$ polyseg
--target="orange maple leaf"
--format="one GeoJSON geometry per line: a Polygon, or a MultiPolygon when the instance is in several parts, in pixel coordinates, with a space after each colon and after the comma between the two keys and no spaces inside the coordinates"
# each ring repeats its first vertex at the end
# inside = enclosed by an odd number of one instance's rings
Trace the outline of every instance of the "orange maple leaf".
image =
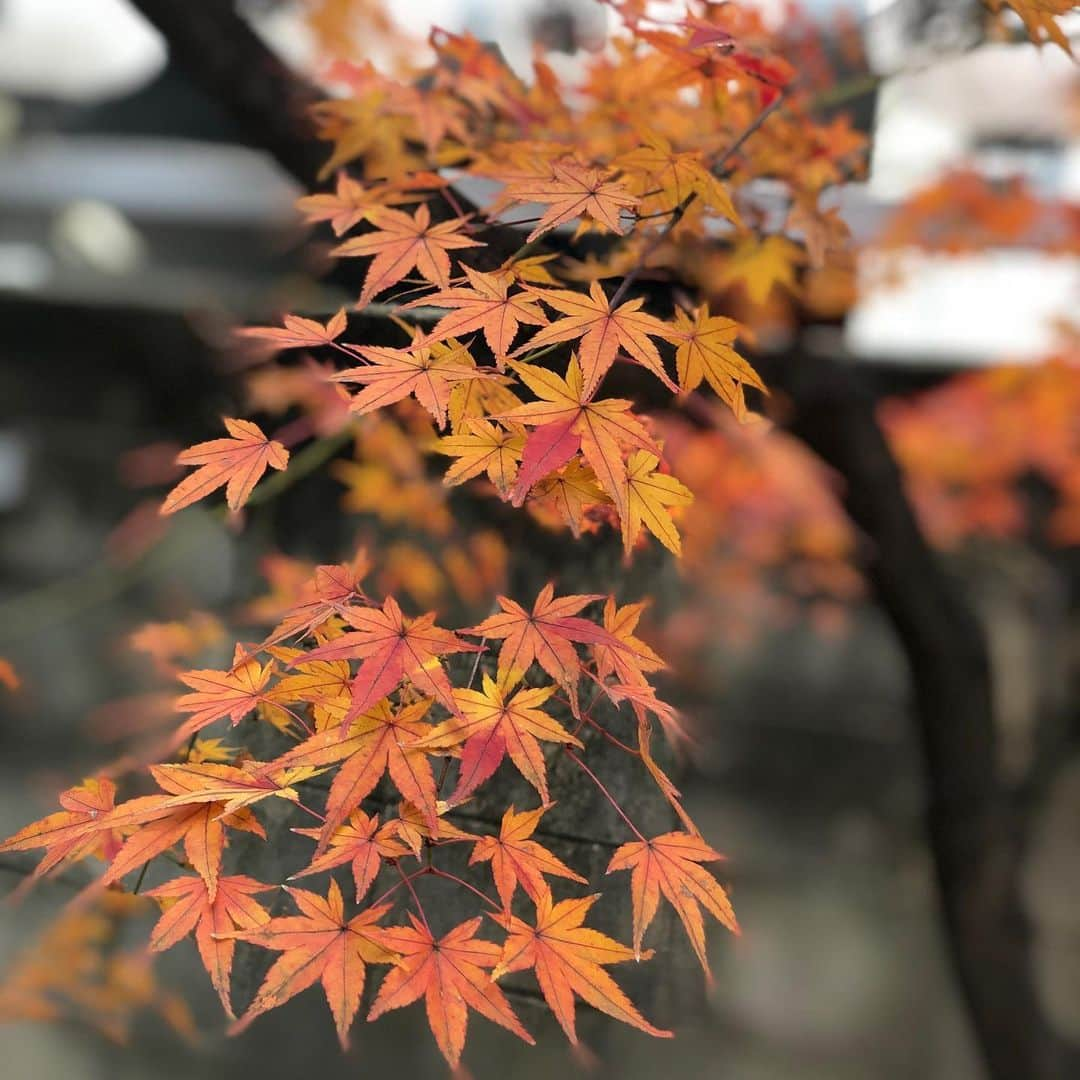
{"type": "Polygon", "coordinates": [[[352,687],[353,700],[346,721],[367,710],[392,691],[406,677],[421,693],[432,696],[451,711],[456,711],[451,684],[437,657],[454,653],[483,651],[478,647],[464,642],[452,632],[436,626],[434,613],[429,613],[407,620],[394,598],[388,596],[382,608],[352,608],[343,612],[344,621],[354,629],[306,655],[306,659],[362,659],[352,687]]]}
{"type": "Polygon", "coordinates": [[[460,233],[466,219],[454,219],[432,225],[428,204],[421,203],[414,216],[384,207],[372,209],[367,215],[376,230],[348,240],[332,250],[332,254],[340,256],[375,256],[368,269],[358,303],[359,308],[366,306],[374,296],[398,282],[414,268],[427,281],[444,289],[448,287],[451,267],[448,251],[485,245],[460,233]]]}
{"type": "Polygon", "coordinates": [[[313,769],[277,769],[264,762],[246,761],[240,766],[221,763],[192,763],[186,762],[152,765],[150,771],[159,786],[171,795],[161,806],[168,808],[209,803],[222,804],[219,816],[232,814],[267,798],[278,797],[293,802],[298,802],[298,794],[289,782],[310,778],[314,773],[313,769]]]}
{"type": "Polygon", "coordinates": [[[679,389],[665,371],[662,359],[651,337],[672,340],[672,328],[660,320],[640,310],[644,301],[640,298],[627,301],[613,309],[600,283],[594,280],[589,286],[589,296],[569,290],[542,289],[527,284],[522,286],[565,317],[541,329],[525,344],[514,350],[513,355],[565,341],[580,339],[579,354],[584,380],[583,395],[590,398],[613,362],[620,347],[634,360],[655,374],[674,393],[679,389]]]}
{"type": "Polygon", "coordinates": [[[261,664],[257,658],[243,655],[242,648],[237,648],[238,663],[230,671],[196,670],[180,673],[177,677],[194,692],[178,697],[174,705],[176,711],[194,714],[175,731],[174,742],[178,745],[213,722],[228,717],[234,727],[262,702],[269,700],[267,686],[274,668],[274,663],[261,664]]]}
{"type": "Polygon", "coordinates": [[[488,972],[497,963],[500,953],[499,945],[474,937],[483,919],[477,917],[464,922],[439,939],[435,939],[429,928],[410,913],[411,926],[379,928],[377,939],[386,949],[401,956],[386,976],[367,1018],[372,1021],[390,1010],[406,1006],[424,997],[430,1026],[439,1048],[452,1068],[457,1069],[465,1042],[469,1007],[532,1045],[534,1040],[521,1024],[502,991],[490,978],[488,972]]]}
{"type": "Polygon", "coordinates": [[[466,345],[455,344],[451,345],[414,345],[407,349],[362,346],[353,348],[369,363],[340,371],[329,377],[332,381],[364,384],[365,389],[352,396],[349,407],[351,412],[358,414],[368,413],[413,395],[430,414],[440,427],[445,427],[451,394],[454,387],[464,381],[492,379],[490,372],[477,368],[466,345]]]}
{"type": "MultiPolygon", "coordinates": [[[[513,669],[496,682],[484,674],[482,691],[459,689],[453,691],[459,714],[436,726],[418,744],[426,749],[441,750],[462,746],[462,756],[457,788],[447,802],[452,806],[464,800],[495,772],[505,755],[509,756],[522,775],[538,792],[545,805],[549,802],[545,763],[539,740],[582,747],[581,742],[541,708],[554,692],[554,686],[515,689],[521,674],[513,669]]],[[[572,634],[574,629],[564,627],[563,632],[572,634]]]]}
{"type": "Polygon", "coordinates": [[[244,327],[234,331],[237,337],[268,342],[280,349],[324,346],[332,343],[346,330],[347,320],[343,307],[324,325],[315,320],[292,315],[284,315],[284,327],[244,327]]]}
{"type": "Polygon", "coordinates": [[[334,192],[321,192],[298,198],[296,205],[307,223],[328,221],[338,237],[366,218],[369,212],[375,207],[413,201],[424,198],[418,192],[445,186],[446,181],[436,174],[424,172],[412,174],[402,181],[366,186],[349,176],[347,172],[339,171],[334,192]]]}
{"type": "Polygon", "coordinates": [[[660,451],[642,424],[631,412],[632,402],[622,399],[591,400],[584,390],[582,374],[576,356],[572,356],[565,379],[543,368],[511,361],[511,365],[520,378],[541,400],[516,407],[496,418],[502,421],[525,424],[536,429],[524,447],[521,466],[511,499],[519,505],[534,484],[572,458],[578,446],[603,490],[615,503],[621,517],[627,513],[626,469],[621,447],[628,446],[658,455],[660,451]]]}
{"type": "Polygon", "coordinates": [[[421,808],[429,824],[437,828],[436,785],[426,752],[415,744],[432,729],[423,719],[431,703],[423,701],[394,711],[384,699],[360,715],[348,725],[343,737],[338,731],[324,731],[313,735],[272,762],[268,768],[276,772],[296,768],[318,768],[343,763],[330,786],[325,813],[326,817],[315,854],[320,857],[331,843],[336,831],[349,817],[387,771],[402,796],[421,808]]]}
{"type": "Polygon", "coordinates": [[[679,915],[692,946],[707,976],[711,978],[707,960],[701,905],[735,934],[739,932],[735,915],[725,891],[699,864],[724,858],[697,836],[675,831],[649,840],[634,841],[623,845],[615,851],[606,873],[630,869],[633,912],[634,952],[640,954],[643,935],[654,917],[662,894],[679,915]]]}
{"type": "Polygon", "coordinates": [[[603,644],[592,646],[598,675],[602,680],[614,674],[619,682],[628,684],[647,683],[645,672],[654,672],[666,669],[666,662],[634,633],[647,605],[643,603],[630,603],[619,607],[610,595],[605,601],[603,617],[604,628],[623,645],[621,649],[612,649],[603,644]]]}
{"type": "Polygon", "coordinates": [[[252,421],[223,418],[229,437],[197,444],[181,452],[176,458],[177,464],[201,466],[170,491],[160,509],[161,514],[171,514],[203,498],[222,486],[226,486],[226,499],[230,510],[237,510],[246,503],[258,481],[269,465],[278,470],[286,469],[290,452],[279,442],[269,439],[252,421]]]}
{"type": "Polygon", "coordinates": [[[543,875],[559,876],[584,884],[586,880],[568,867],[545,847],[531,838],[545,811],[545,806],[518,813],[512,804],[504,813],[498,836],[484,836],[476,838],[474,849],[469,861],[470,865],[490,860],[497,891],[505,912],[509,912],[515,889],[519,883],[535,904],[548,888],[543,875]]]}
{"type": "Polygon", "coordinates": [[[508,295],[510,287],[516,283],[513,275],[506,271],[482,273],[467,266],[462,267],[471,287],[456,287],[418,298],[402,307],[430,306],[456,309],[443,316],[433,329],[417,343],[424,344],[456,337],[483,328],[486,342],[497,360],[501,362],[508,353],[521,324],[544,326],[549,322],[534,296],[523,292],[508,295]]]}
{"type": "Polygon", "coordinates": [[[0,657],[0,683],[7,687],[11,692],[17,691],[21,685],[21,680],[16,670],[10,661],[3,657],[0,657]]]}
{"type": "Polygon", "coordinates": [[[218,879],[216,895],[212,897],[202,876],[181,876],[146,892],[162,906],[163,913],[151,932],[150,947],[153,952],[165,951],[193,932],[200,957],[228,1017],[233,1020],[230,985],[235,943],[230,934],[236,930],[249,930],[267,922],[271,916],[252,896],[273,888],[246,876],[223,876],[218,879]]]}
{"type": "MultiPolygon", "coordinates": [[[[356,891],[355,899],[358,904],[373,884],[384,859],[396,859],[409,855],[409,850],[395,839],[396,826],[392,821],[380,827],[377,815],[370,817],[358,808],[350,814],[347,822],[337,827],[330,836],[328,849],[320,856],[316,856],[304,870],[290,876],[291,880],[332,869],[350,862],[356,891]]],[[[294,832],[317,840],[321,837],[322,829],[296,828],[294,832]]]]}
{"type": "Polygon", "coordinates": [[[585,606],[604,597],[599,594],[580,594],[554,598],[554,586],[550,582],[539,592],[531,612],[505,596],[496,597],[502,611],[461,632],[477,637],[503,639],[498,658],[499,679],[505,679],[511,672],[526,673],[535,660],[556,681],[573,690],[578,680],[582,665],[573,643],[604,644],[617,648],[623,646],[599,625],[577,615],[585,606]]]}
{"type": "Polygon", "coordinates": [[[641,200],[640,214],[646,215],[671,212],[691,196],[699,198],[703,204],[718,211],[729,220],[738,223],[739,217],[723,184],[711,173],[699,151],[676,152],[668,140],[654,131],[642,134],[642,144],[615,160],[617,166],[628,174],[624,182],[641,200]]]}
{"type": "Polygon", "coordinates": [[[590,218],[620,236],[627,230],[620,221],[621,211],[635,208],[639,200],[620,183],[610,180],[612,171],[584,165],[572,159],[552,163],[550,177],[538,176],[512,181],[498,197],[493,213],[515,203],[538,203],[550,206],[527,238],[528,243],[560,225],[583,216],[590,218]]]}
{"type": "Polygon", "coordinates": [[[121,829],[132,833],[117,851],[103,874],[84,891],[95,892],[117,881],[182,841],[188,862],[204,880],[211,899],[215,896],[228,827],[265,837],[265,832],[248,809],[223,816],[221,803],[177,803],[173,801],[176,791],[166,780],[162,785],[168,793],[140,797],[129,800],[98,820],[98,829],[121,829]]]}
{"type": "Polygon", "coordinates": [[[33,880],[66,863],[78,861],[90,855],[98,855],[107,861],[115,855],[123,840],[122,831],[100,828],[100,819],[113,810],[116,791],[116,784],[106,778],[88,778],[80,784],[61,793],[58,800],[63,809],[27,826],[0,844],[0,853],[45,849],[45,854],[31,875],[33,880]]]}
{"type": "Polygon", "coordinates": [[[325,898],[307,890],[286,888],[301,914],[274,918],[257,927],[234,931],[231,937],[283,953],[271,967],[254,999],[243,1016],[230,1027],[230,1034],[236,1034],[245,1029],[258,1016],[279,1006],[317,982],[321,982],[333,1016],[342,1047],[347,1048],[349,1030],[359,1006],[365,980],[366,964],[390,962],[394,957],[379,943],[375,925],[391,906],[385,903],[368,909],[350,919],[345,918],[343,900],[339,886],[332,880],[325,898]]]}
{"type": "Polygon", "coordinates": [[[550,892],[544,891],[536,905],[536,925],[531,925],[514,915],[507,914],[491,916],[509,931],[499,961],[491,975],[494,980],[509,972],[534,969],[543,996],[572,1044],[577,1044],[574,1004],[575,994],[594,1007],[612,1017],[657,1037],[671,1037],[672,1033],[655,1027],[644,1018],[601,965],[652,957],[650,952],[639,954],[601,933],[581,924],[600,894],[553,903],[550,892]]]}
{"type": "Polygon", "coordinates": [[[365,552],[361,549],[350,563],[317,566],[313,577],[301,589],[300,598],[285,611],[279,623],[261,645],[264,649],[289,637],[303,637],[312,633],[332,616],[338,614],[355,601],[366,600],[361,583],[370,570],[371,564],[365,552]]]}
{"type": "Polygon", "coordinates": [[[594,470],[579,460],[572,459],[564,468],[540,480],[533,488],[531,494],[533,507],[542,510],[550,509],[568,526],[575,537],[580,536],[586,512],[590,507],[610,504],[610,499],[598,484],[594,470]]]}

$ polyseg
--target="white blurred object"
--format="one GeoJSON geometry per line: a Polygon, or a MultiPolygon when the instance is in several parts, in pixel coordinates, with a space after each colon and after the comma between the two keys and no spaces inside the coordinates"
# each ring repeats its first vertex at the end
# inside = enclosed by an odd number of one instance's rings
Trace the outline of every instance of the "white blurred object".
{"type": "MultiPolygon", "coordinates": [[[[1011,135],[1040,140],[1064,148],[1075,142],[1068,104],[1075,77],[1075,65],[1061,50],[1018,46],[985,45],[969,53],[932,60],[927,67],[900,73],[888,79],[880,89],[873,145],[870,190],[877,199],[900,200],[950,167],[966,164],[975,146],[1011,135]]],[[[1040,165],[1032,160],[1029,164],[1037,174],[1040,165]]]]}
{"type": "Polygon", "coordinates": [[[33,291],[41,288],[49,282],[53,275],[53,260],[48,252],[36,244],[24,242],[0,242],[0,290],[33,291]]]}
{"type": "Polygon", "coordinates": [[[1076,308],[1080,292],[1080,259],[1031,251],[999,250],[968,256],[940,256],[914,251],[897,256],[897,264],[887,263],[889,256],[860,258],[860,282],[878,279],[887,266],[899,266],[900,282],[861,289],[860,300],[848,319],[845,336],[848,349],[856,355],[907,363],[920,359],[958,365],[1042,359],[1056,344],[1055,321],[1076,308]]]}
{"type": "Polygon", "coordinates": [[[19,93],[82,101],[104,99],[144,82],[164,66],[166,52],[162,39],[125,0],[6,0],[0,8],[0,85],[19,93]]]}
{"type": "Polygon", "coordinates": [[[129,274],[136,270],[146,257],[146,245],[138,231],[122,212],[109,204],[92,200],[79,200],[69,204],[57,215],[52,228],[53,244],[60,258],[67,262],[81,265],[103,273],[118,275],[129,274]]]}

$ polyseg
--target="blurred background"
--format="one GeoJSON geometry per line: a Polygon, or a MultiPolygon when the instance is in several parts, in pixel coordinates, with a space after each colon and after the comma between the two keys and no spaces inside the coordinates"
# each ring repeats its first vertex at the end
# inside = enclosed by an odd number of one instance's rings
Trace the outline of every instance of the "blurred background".
{"type": "MultiPolygon", "coordinates": [[[[332,311],[343,298],[322,282],[293,205],[300,189],[170,57],[165,41],[127,0],[0,0],[0,650],[22,682],[17,694],[0,688],[0,835],[47,811],[57,790],[128,747],[134,734],[169,715],[167,674],[174,659],[227,660],[233,627],[258,620],[258,603],[314,562],[342,560],[361,538],[380,537],[379,587],[402,590],[419,605],[475,612],[514,575],[506,543],[480,527],[461,537],[439,530],[445,491],[391,428],[253,515],[240,534],[209,510],[188,510],[164,533],[154,511],[177,448],[207,438],[220,416],[273,408],[274,387],[245,382],[229,329],[288,310],[332,311]],[[136,632],[147,624],[178,627],[182,643],[136,632]],[[379,491],[406,491],[391,511],[379,491]]],[[[989,34],[981,5],[960,0],[876,0],[849,8],[814,0],[800,14],[827,41],[858,41],[842,102],[871,140],[868,177],[835,190],[836,206],[861,244],[853,306],[804,328],[803,347],[857,368],[874,399],[924,528],[989,639],[1003,768],[1031,802],[1020,895],[1036,932],[1037,991],[1049,1022],[1062,1038],[1080,1043],[1080,763],[1079,744],[1080,398],[1075,317],[1080,307],[1080,89],[1065,52],[989,34]]],[[[786,1080],[973,1080],[983,1072],[949,966],[924,826],[927,797],[905,653],[860,572],[860,538],[843,515],[832,475],[793,437],[721,430],[714,449],[738,468],[722,472],[672,425],[675,471],[698,491],[684,572],[646,559],[638,580],[656,596],[649,637],[675,664],[670,696],[697,721],[702,743],[681,784],[691,813],[720,851],[745,935],[712,945],[716,984],[671,1045],[608,1032],[600,1074],[786,1080]]],[[[0,1037],[7,1077],[61,1078],[346,1076],[390,1066],[407,1076],[442,1076],[443,1064],[413,1015],[398,1012],[358,1033],[357,1046],[342,1058],[315,991],[236,1041],[224,1039],[217,1004],[186,945],[157,963],[157,981],[192,1009],[198,1039],[176,1033],[180,1005],[146,983],[102,991],[101,1010],[146,1001],[121,1046],[119,1025],[24,1023],[14,995],[0,1037]]],[[[538,40],[567,75],[606,32],[606,10],[591,1],[414,0],[400,18],[412,33],[431,23],[494,40],[523,71],[538,40]]],[[[238,6],[268,46],[298,71],[318,73],[332,47],[390,65],[394,46],[362,3],[255,0],[238,6]]],[[[0,916],[0,981],[66,897],[46,887],[0,916]]],[[[548,1076],[571,1060],[555,1038],[526,1054],[480,1021],[469,1038],[517,1076],[548,1076]]],[[[0,892],[19,882],[0,864],[0,892]]]]}

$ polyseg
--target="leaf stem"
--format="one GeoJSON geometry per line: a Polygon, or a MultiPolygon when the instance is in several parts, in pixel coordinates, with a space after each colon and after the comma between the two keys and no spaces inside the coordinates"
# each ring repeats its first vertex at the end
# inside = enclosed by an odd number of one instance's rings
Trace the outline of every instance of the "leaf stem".
{"type": "Polygon", "coordinates": [[[504,909],[482,891],[456,875],[431,866],[428,871],[432,875],[454,882],[471,892],[496,910],[501,912],[504,909]]]}
{"type": "Polygon", "coordinates": [[[575,754],[569,748],[564,746],[564,753],[580,767],[593,782],[636,837],[643,843],[648,843],[647,839],[637,828],[605,786],[591,769],[575,754]]]}

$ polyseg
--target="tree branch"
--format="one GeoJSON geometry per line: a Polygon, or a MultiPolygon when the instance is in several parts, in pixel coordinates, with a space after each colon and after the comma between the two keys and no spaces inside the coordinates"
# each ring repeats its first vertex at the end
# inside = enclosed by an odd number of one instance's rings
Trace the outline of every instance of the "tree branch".
{"type": "Polygon", "coordinates": [[[196,3],[184,3],[177,0],[129,0],[136,9],[165,37],[171,59],[205,92],[229,111],[248,145],[268,152],[286,171],[304,185],[312,187],[327,154],[312,132],[307,110],[326,95],[294,73],[272,53],[234,9],[231,0],[200,0],[196,3]]]}

